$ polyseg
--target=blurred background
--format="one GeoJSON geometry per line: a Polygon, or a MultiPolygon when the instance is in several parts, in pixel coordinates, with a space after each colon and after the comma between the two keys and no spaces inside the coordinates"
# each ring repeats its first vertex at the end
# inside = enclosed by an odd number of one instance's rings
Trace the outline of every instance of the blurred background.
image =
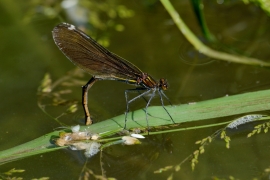
{"type": "MultiPolygon", "coordinates": [[[[2,0],[0,4],[0,51],[1,57],[0,74],[1,98],[0,111],[1,115],[0,128],[0,151],[22,144],[52,131],[60,125],[45,114],[38,106],[38,95],[37,91],[45,74],[49,72],[52,82],[61,79],[76,68],[59,50],[53,42],[51,31],[59,23],[66,22],[76,25],[111,51],[128,60],[157,79],[164,77],[169,81],[169,89],[165,92],[173,104],[182,104],[201,101],[225,96],[266,89],[270,87],[269,78],[270,72],[268,68],[238,64],[212,59],[198,53],[179,31],[160,2],[156,0],[145,1],[141,0],[113,0],[109,1],[75,0],[30,0],[26,1],[2,0]]],[[[185,22],[198,38],[217,50],[239,55],[250,56],[269,62],[270,52],[270,18],[259,6],[252,4],[245,4],[241,1],[205,1],[203,11],[209,30],[216,39],[215,43],[207,42],[202,32],[190,1],[171,1],[185,22]]],[[[108,177],[136,179],[144,179],[155,178],[164,179],[169,177],[170,173],[154,174],[153,171],[166,166],[178,164],[194,151],[197,147],[194,142],[210,135],[216,131],[217,127],[200,130],[180,132],[159,136],[151,137],[141,146],[124,147],[120,145],[112,147],[105,151],[102,159],[98,156],[89,159],[86,167],[97,175],[101,174],[100,160],[104,163],[104,167],[108,173],[108,177]]],[[[267,150],[270,144],[266,134],[252,139],[247,139],[244,131],[233,132],[231,148],[226,150],[224,141],[217,140],[207,147],[206,152],[200,156],[199,163],[192,173],[189,162],[185,163],[180,171],[174,174],[174,179],[209,179],[213,177],[227,178],[231,175],[240,179],[250,179],[254,177],[260,177],[265,168],[269,166],[269,154],[267,150]]],[[[27,179],[46,177],[53,179],[78,179],[85,174],[82,170],[86,160],[83,153],[69,150],[62,150],[42,155],[35,156],[1,166],[1,174],[13,168],[26,170],[23,174],[17,175],[27,179]]],[[[112,81],[100,81],[93,86],[89,93],[90,110],[96,122],[116,116],[125,112],[125,101],[124,90],[133,87],[126,84],[112,81]]],[[[80,104],[81,98],[81,88],[92,76],[84,73],[77,86],[72,87],[72,93],[68,94],[69,98],[78,103],[78,112],[61,117],[61,121],[69,126],[83,123],[83,110],[80,104]]],[[[47,109],[49,114],[56,116],[62,113],[61,107],[53,106],[47,109]]],[[[131,104],[131,111],[145,107],[145,102],[141,100],[131,104]]],[[[157,97],[152,105],[160,105],[157,97]]],[[[213,120],[222,121],[227,118],[213,120]]]]}

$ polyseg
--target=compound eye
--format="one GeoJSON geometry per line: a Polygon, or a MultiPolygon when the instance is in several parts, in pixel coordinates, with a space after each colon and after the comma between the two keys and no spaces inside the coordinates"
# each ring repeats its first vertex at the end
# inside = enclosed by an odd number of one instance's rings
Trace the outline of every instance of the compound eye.
{"type": "Polygon", "coordinates": [[[163,90],[167,90],[168,89],[168,85],[167,84],[163,84],[162,87],[163,90]]]}
{"type": "Polygon", "coordinates": [[[167,90],[168,89],[168,85],[166,80],[163,78],[161,78],[160,81],[160,86],[162,89],[163,90],[167,90]]]}

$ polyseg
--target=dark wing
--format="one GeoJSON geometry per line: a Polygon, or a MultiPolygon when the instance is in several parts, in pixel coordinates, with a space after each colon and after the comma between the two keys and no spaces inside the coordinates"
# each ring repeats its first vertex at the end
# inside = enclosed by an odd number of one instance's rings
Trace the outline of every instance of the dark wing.
{"type": "Polygon", "coordinates": [[[112,53],[100,45],[94,40],[83,32],[72,25],[66,23],[62,23],[55,27],[52,32],[55,43],[63,53],[67,56],[69,60],[82,69],[89,73],[98,78],[108,79],[127,80],[135,80],[142,74],[141,70],[131,63],[124,59],[112,53]]]}

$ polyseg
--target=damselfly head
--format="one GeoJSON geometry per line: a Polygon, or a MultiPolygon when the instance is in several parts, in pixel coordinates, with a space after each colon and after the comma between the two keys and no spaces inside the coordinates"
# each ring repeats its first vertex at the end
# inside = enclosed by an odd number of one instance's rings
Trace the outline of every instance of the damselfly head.
{"type": "Polygon", "coordinates": [[[167,90],[168,88],[168,84],[166,79],[162,78],[161,78],[159,82],[159,88],[161,88],[163,90],[167,90]]]}

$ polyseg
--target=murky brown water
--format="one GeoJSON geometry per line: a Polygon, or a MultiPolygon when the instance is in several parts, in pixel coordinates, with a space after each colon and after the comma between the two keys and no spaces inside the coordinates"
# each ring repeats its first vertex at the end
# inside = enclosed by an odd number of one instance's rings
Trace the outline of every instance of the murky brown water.
{"type": "MultiPolygon", "coordinates": [[[[134,17],[115,21],[124,25],[125,29],[123,32],[110,31],[106,33],[98,31],[97,35],[109,36],[110,42],[110,50],[135,64],[142,70],[150,74],[157,79],[164,77],[168,79],[170,87],[166,94],[174,104],[180,104],[205,100],[240,93],[270,88],[269,77],[270,71],[266,68],[231,63],[223,61],[218,61],[202,56],[194,60],[197,54],[175,26],[167,13],[159,2],[150,5],[134,1],[122,2],[124,5],[135,12],[134,17]]],[[[4,150],[29,141],[54,130],[60,126],[44,114],[37,106],[37,98],[36,91],[45,73],[49,72],[54,80],[59,79],[75,67],[65,58],[54,44],[51,35],[51,31],[55,25],[63,21],[58,18],[50,19],[44,16],[26,16],[33,7],[30,2],[17,2],[5,1],[0,6],[0,43],[1,63],[0,70],[1,100],[0,109],[1,115],[0,150],[4,150]]],[[[169,165],[177,165],[198,148],[194,142],[213,134],[219,127],[206,129],[188,131],[147,138],[141,146],[116,146],[108,149],[103,153],[102,161],[109,176],[121,179],[148,179],[153,178],[166,179],[171,173],[154,174],[153,171],[169,165]]],[[[247,139],[246,134],[250,131],[249,127],[231,132],[231,148],[226,150],[224,141],[218,139],[205,148],[205,154],[199,156],[199,162],[192,173],[189,161],[183,164],[180,171],[174,173],[174,179],[209,179],[214,176],[221,178],[226,178],[231,175],[240,179],[250,179],[254,177],[259,177],[265,168],[269,167],[269,154],[267,150],[269,143],[268,134],[247,139]]],[[[270,56],[269,17],[255,5],[245,5],[241,2],[220,5],[213,1],[205,4],[205,16],[210,30],[219,41],[214,47],[221,51],[255,57],[268,61],[270,56]]],[[[2,165],[1,173],[13,168],[27,170],[21,176],[27,179],[46,176],[52,179],[78,179],[85,161],[83,153],[66,150],[49,153],[2,165]]],[[[91,110],[97,121],[101,121],[125,112],[125,103],[124,90],[133,87],[117,82],[104,81],[96,83],[91,90],[91,110]]],[[[203,38],[189,2],[182,1],[173,3],[186,23],[199,38],[203,38]]],[[[79,111],[62,119],[67,124],[72,125],[80,123],[83,116],[83,109],[79,106],[79,111]]],[[[87,167],[97,174],[101,174],[100,155],[88,160],[87,167]]],[[[79,85],[72,94],[74,100],[81,100],[81,90],[79,85]]],[[[131,105],[132,111],[146,106],[144,101],[139,101],[131,105]]],[[[51,113],[60,114],[59,109],[53,109],[51,113]]],[[[85,84],[91,76],[85,75],[85,84]]],[[[225,118],[214,121],[231,120],[225,118]]],[[[33,9],[38,11],[41,6],[33,9]]],[[[154,104],[159,105],[157,99],[154,104]]]]}

